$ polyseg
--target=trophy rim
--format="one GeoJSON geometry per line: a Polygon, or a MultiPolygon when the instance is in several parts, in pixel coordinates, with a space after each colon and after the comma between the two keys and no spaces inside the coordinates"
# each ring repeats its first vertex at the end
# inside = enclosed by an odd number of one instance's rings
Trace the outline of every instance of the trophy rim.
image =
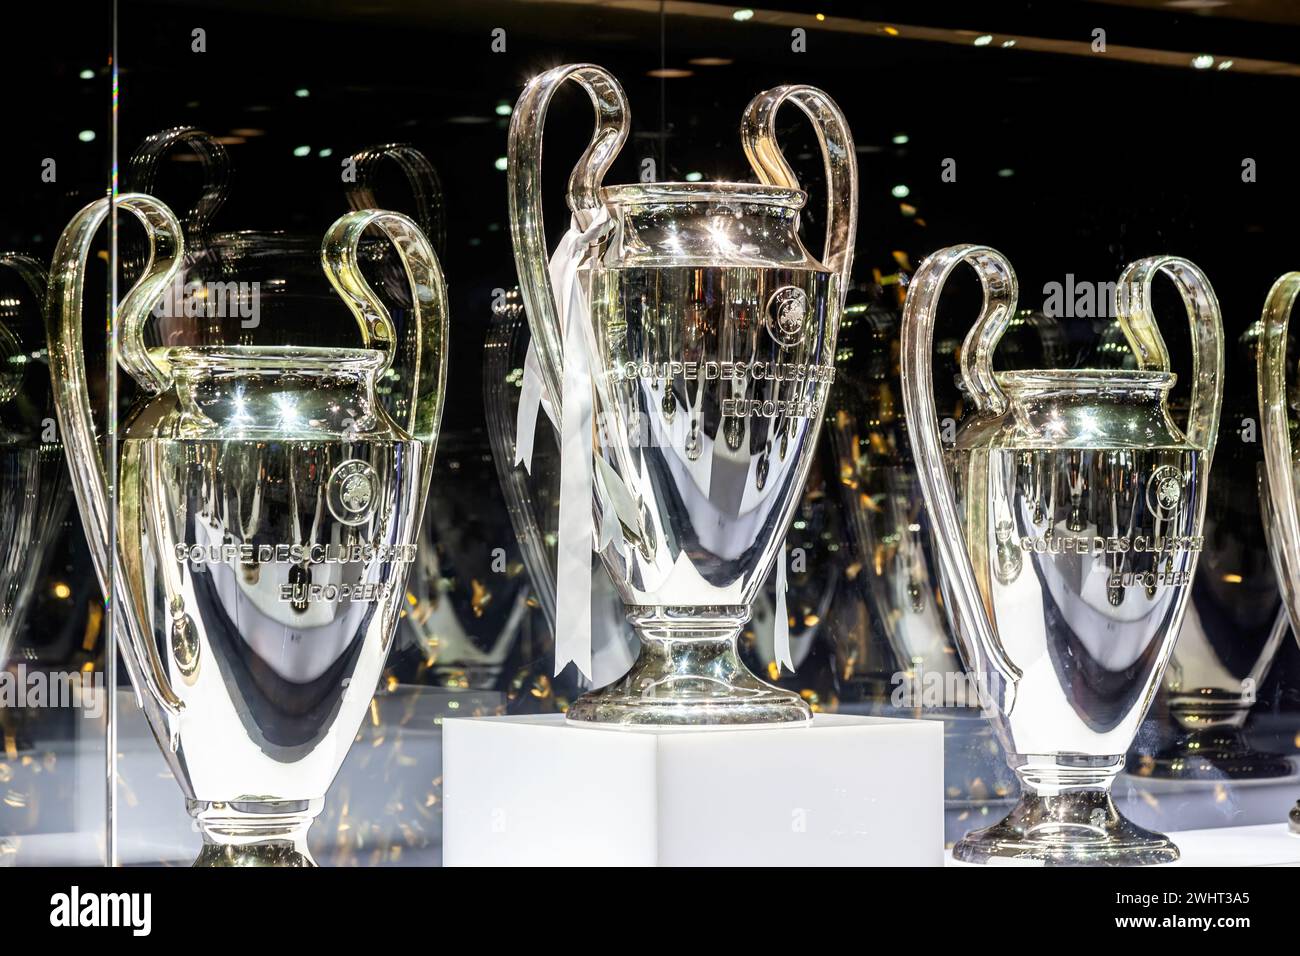
{"type": "Polygon", "coordinates": [[[384,363],[385,353],[374,349],[344,348],[283,345],[246,346],[240,345],[200,345],[196,346],[171,346],[158,350],[164,354],[168,365],[179,373],[195,371],[203,373],[239,371],[290,371],[297,375],[327,372],[365,372],[377,370],[384,363]]]}
{"type": "Polygon", "coordinates": [[[776,206],[794,210],[802,209],[807,201],[807,193],[800,189],[781,187],[755,183],[714,181],[688,182],[633,183],[612,185],[601,188],[601,197],[607,203],[619,205],[639,205],[668,202],[675,203],[709,201],[729,202],[739,200],[756,204],[776,206]]]}
{"type": "Polygon", "coordinates": [[[1167,392],[1177,383],[1177,374],[1169,371],[1140,369],[1057,369],[1010,370],[994,373],[998,384],[1008,391],[1020,392],[1060,388],[1067,388],[1071,390],[1124,388],[1167,392]]]}

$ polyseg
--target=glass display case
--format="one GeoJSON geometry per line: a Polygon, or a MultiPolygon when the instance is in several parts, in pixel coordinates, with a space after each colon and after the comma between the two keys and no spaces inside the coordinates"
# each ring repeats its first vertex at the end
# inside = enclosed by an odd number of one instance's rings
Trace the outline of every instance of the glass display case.
{"type": "MultiPolygon", "coordinates": [[[[1270,826],[1283,833],[1300,793],[1300,649],[1291,631],[1287,507],[1269,487],[1268,430],[1257,391],[1269,327],[1278,367],[1295,372],[1285,327],[1259,318],[1271,285],[1296,264],[1288,238],[1300,197],[1288,170],[1291,136],[1275,109],[1299,76],[1300,12],[1284,2],[820,3],[734,4],[582,0],[448,2],[120,0],[77,5],[76,28],[54,30],[60,11],[3,65],[14,120],[0,162],[11,190],[0,228],[0,408],[5,436],[0,567],[0,856],[7,862],[143,866],[263,862],[426,867],[443,862],[443,721],[471,716],[560,715],[643,664],[621,587],[589,556],[590,665],[555,671],[556,631],[567,637],[574,556],[564,551],[560,373],[529,354],[540,311],[520,255],[521,214],[511,204],[525,158],[544,227],[536,271],[592,209],[565,203],[571,170],[604,122],[613,141],[617,98],[599,78],[557,86],[547,115],[545,160],[517,153],[511,130],[525,85],[561,64],[596,64],[609,72],[631,109],[600,174],[619,187],[628,245],[600,260],[609,269],[694,228],[671,204],[704,204],[714,244],[728,203],[749,202],[727,268],[789,270],[782,250],[827,251],[823,278],[780,280],[828,323],[825,385],[803,431],[784,423],[765,440],[798,445],[783,534],[747,544],[753,603],[736,622],[739,669],[779,689],[789,713],[907,718],[942,723],[945,845],[1004,817],[1020,790],[972,664],[921,480],[902,384],[904,303],[926,256],[962,241],[986,244],[1014,261],[1019,293],[988,371],[1148,369],[1119,315],[1121,271],[1146,256],[1183,255],[1207,275],[1222,316],[1221,409],[1195,570],[1171,640],[1134,662],[1070,645],[1080,721],[1108,720],[1091,706],[1148,664],[1154,682],[1112,798],[1124,818],[1159,833],[1270,826]],[[764,114],[751,100],[790,83],[825,91],[852,136],[807,121],[824,103],[764,114]],[[857,178],[853,220],[829,201],[851,166],[857,178]],[[277,558],[278,548],[343,548],[338,561],[277,558]],[[318,780],[320,791],[273,799],[288,774],[318,780]],[[269,832],[284,843],[271,860],[247,851],[269,832]],[[382,542],[376,565],[346,549],[382,542]],[[243,773],[242,798],[211,796],[243,773]],[[374,589],[352,603],[335,595],[365,582],[374,589]],[[736,185],[743,196],[717,199],[710,184],[736,185]],[[848,261],[823,240],[840,230],[848,261]]],[[[651,357],[658,333],[707,359],[711,295],[772,329],[795,296],[744,305],[734,276],[672,315],[654,282],[592,292],[622,303],[609,325],[651,357]]],[[[982,295],[973,273],[955,272],[934,318],[931,392],[945,449],[981,410],[964,376],[982,295]]],[[[646,565],[689,552],[724,604],[737,604],[699,531],[663,519],[646,565]]],[[[1174,284],[1151,290],[1174,370],[1191,369],[1194,346],[1174,284]]],[[[725,437],[726,429],[666,389],[641,413],[668,424],[680,408],[725,437]]],[[[1185,371],[1166,397],[1172,423],[1187,428],[1195,394],[1185,371]]],[[[599,461],[596,523],[619,502],[599,461]]],[[[641,478],[669,498],[676,471],[646,464],[641,478]]],[[[684,438],[691,462],[714,436],[684,438]]]]}

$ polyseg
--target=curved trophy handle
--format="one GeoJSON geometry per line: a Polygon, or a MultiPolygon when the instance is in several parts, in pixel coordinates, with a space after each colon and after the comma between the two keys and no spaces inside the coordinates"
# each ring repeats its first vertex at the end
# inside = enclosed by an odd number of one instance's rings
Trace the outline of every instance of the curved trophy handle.
{"type": "Polygon", "coordinates": [[[176,146],[185,145],[198,157],[203,169],[203,186],[199,198],[184,218],[186,242],[192,247],[204,246],[213,218],[224,202],[228,191],[231,174],[229,155],[224,146],[206,132],[195,127],[176,127],[152,134],[145,139],[128,162],[129,185],[132,191],[149,194],[154,191],[161,159],[176,146]]]}
{"type": "Polygon", "coordinates": [[[549,272],[541,193],[542,138],[546,113],[556,89],[570,79],[587,91],[596,112],[596,125],[591,141],[572,172],[568,187],[568,205],[582,228],[588,228],[593,211],[601,207],[600,184],[627,137],[630,123],[628,102],[622,88],[610,73],[593,64],[569,64],[552,69],[532,79],[526,86],[512,114],[509,131],[507,176],[511,227],[516,266],[532,334],[536,343],[543,377],[557,416],[562,413],[562,329],[549,272]]]}
{"type": "Polygon", "coordinates": [[[747,106],[742,120],[741,135],[745,153],[762,183],[799,190],[798,179],[786,161],[777,141],[775,122],[780,107],[788,100],[800,108],[813,124],[823,154],[828,191],[825,247],[822,262],[840,277],[840,300],[847,294],[857,225],[857,167],[855,147],[846,118],[833,100],[821,90],[807,85],[784,85],[758,94],[747,106]]]}
{"type": "MultiPolygon", "coordinates": [[[[413,334],[410,358],[411,395],[409,413],[404,426],[413,437],[429,446],[436,445],[445,395],[448,316],[445,281],[438,260],[427,238],[410,218],[399,213],[375,209],[350,212],[338,219],[328,231],[322,245],[321,260],[326,276],[337,293],[342,297],[361,328],[364,345],[387,353],[380,375],[394,364],[397,351],[397,333],[388,310],[361,273],[359,251],[364,232],[373,227],[381,231],[396,249],[411,285],[413,334]]],[[[432,450],[424,458],[425,482],[431,473],[433,457],[432,450]]]]}
{"type": "MultiPolygon", "coordinates": [[[[1273,519],[1266,523],[1274,562],[1286,606],[1293,618],[1300,610],[1296,600],[1300,586],[1300,514],[1297,510],[1297,496],[1287,388],[1287,342],[1290,316],[1300,289],[1300,272],[1290,272],[1278,279],[1268,294],[1261,318],[1262,326],[1257,354],[1258,396],[1261,425],[1264,442],[1267,509],[1263,516],[1273,519]]],[[[1292,628],[1300,641],[1300,628],[1292,628]]]]}
{"type": "Polygon", "coordinates": [[[985,604],[965,544],[965,536],[940,432],[934,396],[932,362],[935,315],[944,286],[956,266],[965,261],[976,270],[983,288],[983,309],[963,348],[963,373],[980,412],[1005,410],[1006,400],[994,382],[991,364],[993,348],[1015,310],[1018,289],[1015,274],[1009,262],[998,252],[986,246],[960,245],[940,250],[927,258],[913,276],[905,302],[901,333],[901,375],[905,413],[924,500],[934,526],[934,542],[948,571],[956,629],[973,635],[977,647],[983,649],[993,666],[1012,689],[1021,672],[1004,653],[985,604]],[[966,351],[974,344],[979,354],[970,360],[974,378],[967,374],[966,351]]]}
{"type": "Polygon", "coordinates": [[[423,232],[436,252],[445,249],[445,225],[441,183],[435,168],[423,152],[408,144],[391,143],[366,148],[352,155],[356,176],[354,181],[347,184],[346,195],[350,208],[357,211],[382,208],[376,197],[376,184],[378,171],[386,159],[392,160],[404,174],[411,191],[414,203],[414,220],[423,232]]]}
{"type": "Polygon", "coordinates": [[[1191,325],[1192,345],[1192,381],[1186,436],[1190,442],[1204,449],[1208,466],[1214,455],[1222,400],[1221,385],[1224,372],[1224,345],[1220,309],[1212,287],[1202,271],[1187,259],[1171,256],[1156,256],[1142,259],[1130,264],[1121,275],[1117,288],[1116,317],[1141,369],[1170,372],[1170,357],[1151,307],[1151,287],[1156,274],[1163,273],[1173,280],[1184,302],[1191,325]]]}
{"type": "MultiPolygon", "coordinates": [[[[108,477],[94,429],[83,350],[82,309],[87,258],[95,233],[110,211],[110,199],[100,199],[79,210],[62,234],[55,250],[46,305],[46,320],[56,411],[87,539],[106,600],[114,600],[114,582],[126,580],[121,559],[110,537],[112,506],[108,477]]],[[[170,380],[166,368],[153,365],[143,344],[142,330],[151,312],[180,269],[183,246],[180,223],[165,205],[144,194],[123,194],[116,205],[134,214],[147,231],[150,252],[143,274],[115,310],[120,334],[119,363],[144,386],[156,393],[170,380]]],[[[130,653],[124,656],[132,677],[167,713],[178,714],[184,706],[172,689],[152,638],[140,631],[141,608],[128,606],[118,619],[130,653]]],[[[136,596],[126,594],[125,604],[135,604],[136,596]]]]}

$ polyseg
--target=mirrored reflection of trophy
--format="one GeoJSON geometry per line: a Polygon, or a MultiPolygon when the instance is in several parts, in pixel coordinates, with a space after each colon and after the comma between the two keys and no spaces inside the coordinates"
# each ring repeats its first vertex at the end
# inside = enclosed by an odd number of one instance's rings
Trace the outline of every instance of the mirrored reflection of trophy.
{"type": "MultiPolygon", "coordinates": [[[[1294,771],[1287,757],[1255,748],[1245,732],[1247,718],[1290,627],[1269,553],[1263,515],[1267,502],[1262,444],[1229,431],[1217,449],[1214,483],[1204,518],[1204,542],[1190,600],[1153,712],[1169,715],[1157,735],[1157,745],[1129,755],[1128,771],[1138,776],[1174,780],[1260,780],[1288,776],[1294,771]]],[[[1254,324],[1228,353],[1222,422],[1226,424],[1255,418],[1255,397],[1242,385],[1256,378],[1259,325],[1254,324]]],[[[1134,367],[1132,352],[1126,346],[1113,354],[1124,359],[1124,367],[1134,367]]]]}
{"type": "Polygon", "coordinates": [[[806,86],[781,87],[756,96],[745,112],[741,140],[761,183],[649,183],[602,187],[603,177],[627,137],[630,117],[624,92],[609,72],[591,65],[567,65],[531,80],[514,109],[510,130],[508,173],[516,265],[546,391],[552,402],[563,446],[556,665],[583,658],[582,648],[566,644],[566,588],[576,581],[595,541],[641,640],[640,656],[623,680],[579,699],[568,711],[569,719],[628,724],[730,724],[809,720],[810,708],[796,695],[757,679],[737,657],[737,638],[780,551],[808,473],[834,367],[835,338],[851,263],[856,216],[856,156],[844,117],[826,94],[806,86]],[[543,123],[552,95],[568,80],[586,90],[597,113],[596,133],[569,180],[568,203],[574,222],[549,270],[540,187],[543,123]],[[790,100],[812,119],[823,147],[829,190],[824,257],[815,259],[797,238],[799,212],[807,200],[775,141],[774,116],[790,100]],[[567,510],[563,498],[568,479],[596,508],[577,500],[567,510]]]}
{"type": "Polygon", "coordinates": [[[115,595],[115,632],[147,718],[205,840],[198,865],[312,865],[305,836],[371,702],[401,611],[442,410],[447,329],[444,282],[429,243],[410,219],[374,209],[346,214],[326,234],[319,257],[326,275],[362,330],[363,347],[346,349],[288,345],[146,345],[145,326],[179,272],[185,251],[180,225],[167,206],[144,194],[124,194],[117,206],[144,226],[151,253],[119,308],[119,362],[145,393],[118,429],[116,494],[112,496],[92,418],[83,352],[82,292],[88,253],[110,206],[103,199],[78,212],[59,241],[51,273],[47,318],[59,424],[71,454],[73,484],[101,583],[115,595]],[[376,386],[403,353],[389,311],[362,274],[358,259],[366,230],[386,236],[406,268],[414,308],[408,413],[398,420],[385,410],[376,386]]]}
{"type": "MultiPolygon", "coordinates": [[[[230,196],[234,171],[230,154],[217,138],[196,127],[176,127],[148,135],[127,163],[127,183],[132,190],[169,199],[160,189],[167,160],[196,159],[201,181],[199,196],[182,219],[186,247],[181,267],[156,309],[156,320],[147,334],[149,344],[171,345],[242,344],[275,344],[287,335],[308,337],[317,345],[351,345],[348,314],[320,271],[318,235],[262,229],[216,230],[215,218],[230,196]]],[[[345,185],[346,206],[354,210],[382,208],[376,198],[383,170],[390,167],[403,175],[411,195],[409,214],[439,252],[444,225],[441,187],[434,167],[420,151],[403,143],[371,146],[351,155],[356,178],[345,185]]],[[[362,240],[360,257],[366,277],[384,293],[404,347],[408,347],[407,312],[410,306],[405,272],[390,243],[369,235],[362,240]]],[[[408,383],[393,380],[391,374],[378,385],[389,412],[399,418],[406,410],[398,407],[409,393],[408,383]]],[[[137,278],[149,247],[134,242],[126,244],[125,273],[128,279],[137,278]]],[[[179,184],[168,180],[167,185],[179,193],[179,184]]]]}
{"type": "Polygon", "coordinates": [[[34,592],[45,571],[49,551],[66,512],[68,501],[68,473],[63,461],[63,445],[53,424],[47,350],[44,345],[43,315],[47,278],[44,268],[28,256],[0,252],[0,548],[0,668],[6,666],[23,629],[34,592]]]}
{"type": "MultiPolygon", "coordinates": [[[[932,561],[928,525],[909,455],[899,444],[906,442],[901,407],[891,381],[897,335],[896,316],[884,310],[864,310],[846,319],[842,334],[857,343],[832,392],[838,403],[828,424],[855,562],[849,568],[850,579],[867,595],[873,622],[882,632],[892,654],[888,671],[915,669],[929,674],[961,670],[943,618],[932,561]]],[[[890,693],[890,686],[875,687],[880,677],[860,664],[871,659],[871,630],[862,630],[841,651],[846,682],[863,685],[859,694],[890,693]]],[[[934,706],[966,706],[946,698],[934,706]]]]}
{"type": "MultiPolygon", "coordinates": [[[[1296,373],[1296,352],[1289,334],[1290,319],[1300,287],[1300,272],[1290,272],[1278,279],[1267,297],[1260,324],[1257,358],[1258,394],[1261,437],[1264,447],[1266,471],[1263,493],[1269,547],[1292,632],[1300,639],[1300,496],[1297,489],[1297,455],[1300,449],[1297,438],[1300,404],[1296,373]]],[[[1300,836],[1300,802],[1290,811],[1290,831],[1300,836]]]]}
{"type": "Polygon", "coordinates": [[[1207,484],[1217,431],[1224,359],[1219,308],[1207,280],[1191,262],[1171,257],[1144,259],[1128,267],[1119,281],[1117,314],[1141,368],[993,372],[993,353],[1016,307],[1016,278],[1005,258],[985,246],[955,246],[929,256],[912,279],[905,308],[902,338],[904,401],[913,449],[947,584],[947,608],[1022,790],[1020,801],[1000,824],[968,834],[954,846],[954,857],[965,862],[1021,861],[1057,865],[1135,865],[1177,860],[1178,850],[1166,837],[1139,828],[1117,813],[1109,791],[1157,687],[1187,606],[1202,536],[1207,484]],[[982,313],[962,345],[961,372],[974,407],[946,450],[936,421],[931,358],[936,308],[947,277],[963,262],[973,266],[985,291],[982,313]],[[1155,275],[1166,274],[1178,288],[1191,320],[1194,361],[1186,429],[1179,429],[1169,414],[1168,396],[1175,380],[1149,301],[1155,275]]]}
{"type": "Polygon", "coordinates": [[[836,608],[841,586],[842,556],[839,549],[844,536],[840,512],[833,506],[823,461],[814,458],[786,541],[787,559],[785,609],[790,661],[794,673],[782,671],[782,651],[777,645],[777,614],[780,603],[775,592],[776,581],[770,579],[755,598],[750,621],[742,631],[740,642],[742,661],[776,685],[797,691],[814,712],[836,712],[839,701],[834,647],[824,636],[836,608]]]}

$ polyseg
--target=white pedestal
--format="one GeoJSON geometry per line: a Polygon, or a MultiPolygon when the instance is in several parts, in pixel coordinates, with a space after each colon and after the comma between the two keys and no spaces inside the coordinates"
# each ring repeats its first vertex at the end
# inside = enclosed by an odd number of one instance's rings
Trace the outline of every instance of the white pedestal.
{"type": "Polygon", "coordinates": [[[444,720],[444,862],[448,865],[943,865],[943,727],[936,721],[818,715],[810,725],[733,729],[617,729],[567,723],[561,715],[444,720]]]}

